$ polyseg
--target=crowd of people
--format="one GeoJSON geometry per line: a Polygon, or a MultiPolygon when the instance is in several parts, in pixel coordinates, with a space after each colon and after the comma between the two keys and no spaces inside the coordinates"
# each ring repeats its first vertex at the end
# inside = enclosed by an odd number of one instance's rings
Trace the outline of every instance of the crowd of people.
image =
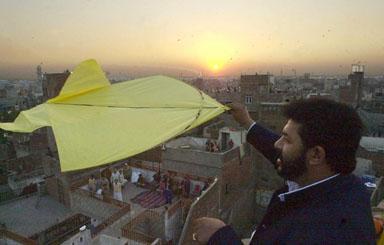
{"type": "MultiPolygon", "coordinates": [[[[151,189],[155,191],[161,192],[167,204],[171,204],[174,197],[178,197],[191,198],[199,196],[203,190],[207,188],[209,184],[209,181],[205,181],[203,185],[199,184],[193,184],[189,175],[184,177],[178,176],[171,172],[164,173],[158,172],[153,175],[152,182],[147,181],[143,174],[144,173],[139,173],[135,185],[138,187],[151,189]]],[[[108,168],[101,172],[100,176],[91,175],[88,180],[88,190],[97,197],[101,198],[105,195],[112,195],[115,200],[123,201],[122,191],[130,178],[131,180],[132,171],[129,165],[125,164],[122,168],[108,168]]]]}
{"type": "Polygon", "coordinates": [[[98,197],[102,198],[103,195],[107,195],[113,193],[113,198],[120,201],[123,201],[122,194],[122,190],[130,178],[131,176],[131,169],[126,163],[123,168],[118,169],[116,167],[112,169],[105,169],[97,179],[93,174],[89,177],[88,182],[88,190],[93,194],[94,194],[98,197]]]}
{"type": "Polygon", "coordinates": [[[203,190],[207,188],[209,184],[209,181],[205,181],[203,186],[198,184],[192,184],[190,176],[181,177],[179,176],[174,176],[171,174],[165,174],[161,175],[160,173],[156,173],[153,177],[157,187],[157,191],[160,191],[163,195],[165,199],[167,204],[171,204],[174,196],[187,198],[199,196],[203,190]]]}

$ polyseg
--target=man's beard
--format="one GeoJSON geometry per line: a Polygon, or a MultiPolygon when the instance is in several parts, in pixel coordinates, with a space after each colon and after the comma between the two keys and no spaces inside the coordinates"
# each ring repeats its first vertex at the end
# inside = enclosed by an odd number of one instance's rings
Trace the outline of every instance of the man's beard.
{"type": "Polygon", "coordinates": [[[275,165],[277,172],[283,179],[293,181],[297,180],[297,178],[302,176],[307,170],[306,163],[305,151],[303,149],[299,156],[291,160],[284,159],[281,151],[280,150],[279,155],[276,161],[282,161],[279,164],[276,162],[275,165]]]}

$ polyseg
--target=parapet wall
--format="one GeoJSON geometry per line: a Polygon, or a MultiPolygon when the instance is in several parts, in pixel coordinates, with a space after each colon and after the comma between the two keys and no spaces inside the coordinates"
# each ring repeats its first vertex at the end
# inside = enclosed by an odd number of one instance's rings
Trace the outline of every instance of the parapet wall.
{"type": "Polygon", "coordinates": [[[219,218],[220,200],[220,192],[219,181],[215,180],[207,190],[199,197],[193,202],[189,211],[180,238],[178,245],[182,245],[197,244],[192,240],[193,228],[193,221],[200,217],[208,217],[219,218]]]}
{"type": "Polygon", "coordinates": [[[193,150],[189,149],[169,148],[166,149],[163,154],[163,160],[162,167],[169,170],[186,173],[190,173],[198,176],[202,176],[207,177],[220,175],[220,174],[225,162],[229,161],[235,158],[239,158],[239,148],[237,147],[225,152],[212,152],[193,150]]]}

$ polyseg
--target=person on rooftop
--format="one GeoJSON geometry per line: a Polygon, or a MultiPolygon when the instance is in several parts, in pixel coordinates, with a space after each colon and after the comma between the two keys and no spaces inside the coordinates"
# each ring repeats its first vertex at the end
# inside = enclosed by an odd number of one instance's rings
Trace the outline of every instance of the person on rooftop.
{"type": "Polygon", "coordinates": [[[131,167],[126,163],[125,162],[123,169],[123,173],[125,178],[129,181],[131,179],[132,171],[131,167]]]}
{"type": "Polygon", "coordinates": [[[88,188],[91,193],[96,192],[97,188],[96,190],[96,180],[94,175],[93,174],[89,177],[88,182],[88,188]]]}
{"type": "MultiPolygon", "coordinates": [[[[356,111],[344,104],[328,100],[316,98],[291,102],[285,106],[283,113],[288,120],[280,136],[269,130],[252,120],[246,108],[239,104],[231,104],[232,114],[235,120],[248,130],[247,141],[257,149],[274,164],[277,172],[285,181],[285,185],[274,193],[271,199],[266,212],[260,223],[252,234],[249,244],[375,244],[375,231],[371,211],[369,194],[359,178],[352,174],[356,164],[355,156],[362,133],[362,123],[356,111]]],[[[233,229],[222,221],[214,218],[203,217],[194,221],[193,239],[203,244],[242,244],[233,229]]]]}
{"type": "Polygon", "coordinates": [[[140,172],[137,182],[137,186],[141,187],[145,187],[146,186],[146,182],[144,177],[140,172]]]}
{"type": "Polygon", "coordinates": [[[111,179],[110,180],[112,184],[116,181],[114,180],[118,180],[119,182],[120,177],[120,173],[116,167],[115,168],[114,166],[113,171],[111,175],[111,179]]]}
{"type": "Polygon", "coordinates": [[[123,201],[122,192],[122,184],[117,180],[119,179],[115,179],[113,185],[113,198],[120,201],[123,201]]]}
{"type": "Polygon", "coordinates": [[[110,189],[110,185],[108,179],[106,177],[102,177],[101,180],[101,186],[103,195],[105,195],[109,193],[110,189]]]}
{"type": "Polygon", "coordinates": [[[127,182],[128,182],[123,173],[123,169],[120,169],[119,172],[119,181],[121,184],[123,188],[127,182]]]}

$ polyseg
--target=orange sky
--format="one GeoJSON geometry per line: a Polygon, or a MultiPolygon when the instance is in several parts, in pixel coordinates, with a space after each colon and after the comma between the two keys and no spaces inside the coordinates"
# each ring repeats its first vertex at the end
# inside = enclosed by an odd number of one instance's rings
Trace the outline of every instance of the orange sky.
{"type": "Polygon", "coordinates": [[[272,0],[268,1],[250,0],[237,1],[211,0],[180,1],[118,0],[111,1],[97,0],[69,0],[65,1],[53,0],[25,1],[1,0],[0,5],[0,58],[0,77],[15,76],[33,71],[38,63],[43,62],[45,69],[61,69],[70,68],[84,59],[95,58],[101,65],[109,67],[137,67],[180,68],[194,73],[226,75],[256,72],[266,72],[291,74],[294,68],[299,74],[304,72],[338,74],[349,73],[351,63],[361,62],[366,65],[368,74],[382,74],[384,70],[384,1],[380,0],[293,0],[272,0]]]}

